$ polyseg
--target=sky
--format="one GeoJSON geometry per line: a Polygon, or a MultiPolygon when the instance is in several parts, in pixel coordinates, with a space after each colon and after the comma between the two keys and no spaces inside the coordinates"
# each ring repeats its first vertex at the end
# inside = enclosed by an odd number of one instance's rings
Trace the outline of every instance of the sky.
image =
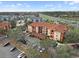
{"type": "Polygon", "coordinates": [[[17,12],[24,11],[22,12],[31,11],[79,11],[79,1],[0,1],[0,12],[17,12]]]}

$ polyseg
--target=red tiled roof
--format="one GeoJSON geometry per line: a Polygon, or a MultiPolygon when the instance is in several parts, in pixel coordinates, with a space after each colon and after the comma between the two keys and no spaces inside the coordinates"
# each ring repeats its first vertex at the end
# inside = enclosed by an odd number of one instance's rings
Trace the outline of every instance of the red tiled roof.
{"type": "Polygon", "coordinates": [[[46,27],[51,30],[58,31],[62,32],[67,31],[67,27],[65,25],[61,24],[52,24],[45,22],[34,22],[30,25],[36,27],[40,26],[45,27],[46,27]]]}
{"type": "Polygon", "coordinates": [[[1,22],[0,23],[0,28],[4,29],[4,27],[8,26],[6,27],[11,28],[11,24],[9,22],[5,21],[1,22]]]}

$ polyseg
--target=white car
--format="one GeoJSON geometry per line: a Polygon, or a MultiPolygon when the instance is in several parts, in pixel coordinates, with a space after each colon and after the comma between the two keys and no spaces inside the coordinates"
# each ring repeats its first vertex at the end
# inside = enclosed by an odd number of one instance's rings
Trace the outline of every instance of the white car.
{"type": "Polygon", "coordinates": [[[45,48],[42,48],[43,51],[45,51],[45,48]]]}
{"type": "Polygon", "coordinates": [[[42,51],[44,50],[40,50],[40,53],[44,52],[42,51]]]}
{"type": "Polygon", "coordinates": [[[10,50],[10,52],[14,51],[16,48],[17,47],[12,47],[10,50]]]}
{"type": "Polygon", "coordinates": [[[21,53],[16,57],[21,58],[26,58],[26,55],[23,53],[21,53]]]}
{"type": "Polygon", "coordinates": [[[21,58],[22,58],[22,54],[24,53],[21,53],[16,57],[21,58]]]}

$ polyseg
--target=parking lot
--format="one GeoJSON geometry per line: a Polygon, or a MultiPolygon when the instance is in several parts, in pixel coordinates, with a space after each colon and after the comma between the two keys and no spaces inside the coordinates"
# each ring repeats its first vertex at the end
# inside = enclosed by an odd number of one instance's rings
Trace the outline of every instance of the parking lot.
{"type": "Polygon", "coordinates": [[[9,45],[4,47],[2,46],[0,46],[0,58],[17,58],[17,57],[20,53],[21,52],[16,49],[14,51],[10,52],[10,50],[12,47],[13,46],[9,45]]]}
{"type": "Polygon", "coordinates": [[[8,41],[6,38],[2,37],[0,37],[0,58],[17,58],[17,57],[21,52],[17,49],[13,50],[15,51],[10,52],[10,49],[14,47],[11,45],[10,44],[4,47],[3,44],[4,46],[4,42],[5,44],[7,40],[8,41]]]}
{"type": "MultiPolygon", "coordinates": [[[[17,57],[21,52],[17,49],[15,49],[15,50],[11,52],[10,49],[14,46],[10,45],[10,44],[4,47],[3,48],[4,43],[7,43],[5,42],[9,40],[5,38],[2,39],[1,37],[0,42],[0,58],[17,58],[17,57]]],[[[27,43],[32,45],[33,46],[38,45],[36,46],[40,46],[40,42],[39,44],[40,40],[37,38],[26,35],[25,36],[26,41],[29,41],[27,43]]]]}

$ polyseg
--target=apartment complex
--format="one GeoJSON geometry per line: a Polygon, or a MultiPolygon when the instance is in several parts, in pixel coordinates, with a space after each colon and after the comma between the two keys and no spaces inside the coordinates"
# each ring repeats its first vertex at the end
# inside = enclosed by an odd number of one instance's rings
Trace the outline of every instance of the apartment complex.
{"type": "Polygon", "coordinates": [[[28,33],[29,31],[32,35],[41,39],[45,39],[45,37],[48,37],[53,40],[63,41],[65,32],[69,29],[64,25],[60,24],[52,24],[45,22],[34,22],[29,25],[28,26],[28,33]]]}
{"type": "Polygon", "coordinates": [[[11,28],[11,24],[7,21],[2,21],[4,22],[0,22],[0,29],[9,30],[11,28]]]}

